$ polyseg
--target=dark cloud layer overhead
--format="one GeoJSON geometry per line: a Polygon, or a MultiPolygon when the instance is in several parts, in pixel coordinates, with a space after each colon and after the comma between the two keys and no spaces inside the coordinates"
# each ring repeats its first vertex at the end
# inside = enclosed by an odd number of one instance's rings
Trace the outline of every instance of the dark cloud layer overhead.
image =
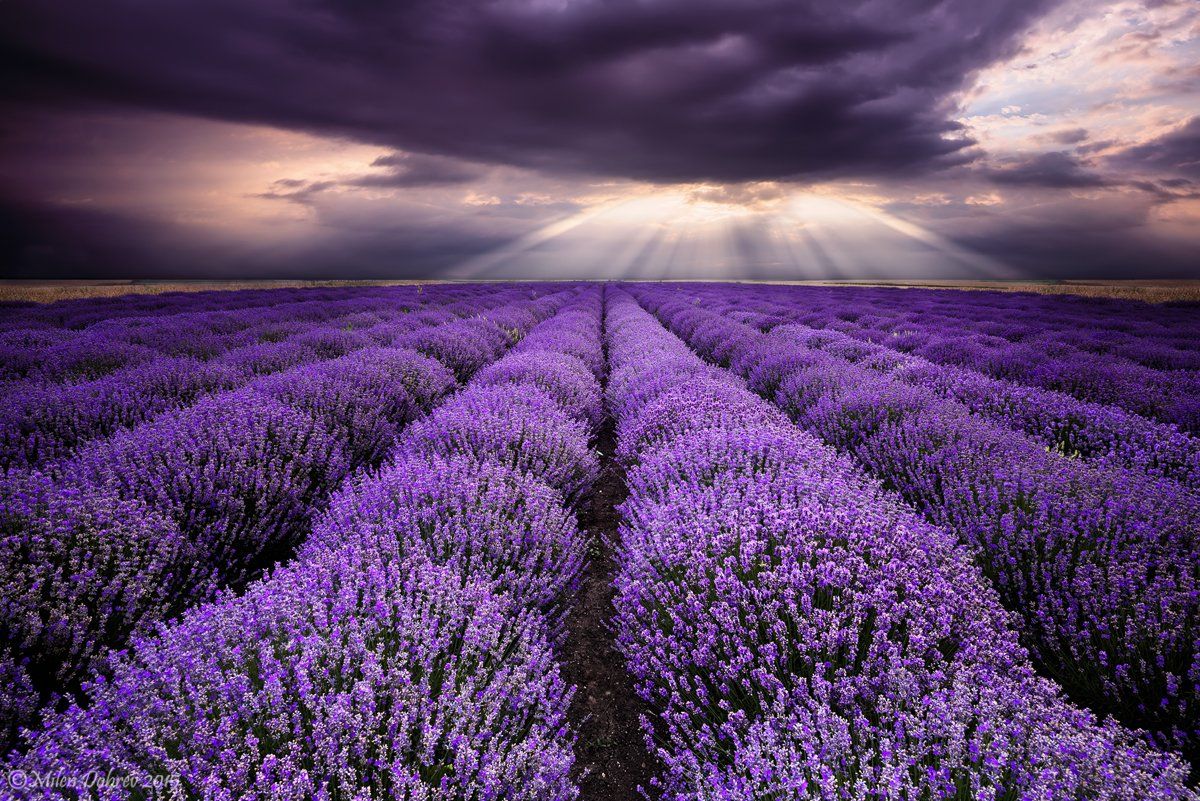
{"type": "Polygon", "coordinates": [[[211,0],[0,0],[0,55],[7,69],[0,104],[0,260],[6,275],[26,277],[221,275],[548,277],[574,276],[844,278],[1085,276],[1200,276],[1200,8],[1188,0],[211,0]]]}
{"type": "Polygon", "coordinates": [[[1017,49],[1016,36],[1050,0],[983,3],[972,0],[703,0],[544,2],[313,0],[118,0],[84,4],[69,0],[10,0],[0,7],[0,38],[18,67],[15,90],[30,98],[59,93],[219,118],[346,135],[387,146],[510,164],[661,180],[725,180],[848,175],[930,169],[961,160],[967,146],[946,102],[974,70],[1017,49]]]}

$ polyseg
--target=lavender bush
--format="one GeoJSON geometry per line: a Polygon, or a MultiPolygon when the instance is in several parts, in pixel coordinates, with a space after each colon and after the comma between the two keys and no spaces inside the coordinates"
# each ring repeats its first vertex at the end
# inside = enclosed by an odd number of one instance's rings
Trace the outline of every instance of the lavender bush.
{"type": "Polygon", "coordinates": [[[534,386],[527,386],[518,395],[503,386],[473,386],[456,396],[455,401],[440,408],[411,428],[403,443],[403,452],[453,457],[484,459],[536,474],[571,500],[578,499],[595,478],[598,468],[596,457],[587,447],[587,430],[547,393],[534,386]]]}
{"type": "Polygon", "coordinates": [[[255,389],[303,411],[321,422],[346,449],[349,470],[380,463],[404,426],[457,386],[453,374],[439,362],[410,350],[371,348],[328,362],[317,364],[310,369],[280,374],[255,384],[255,389]]]}
{"type": "MultiPolygon", "coordinates": [[[[130,777],[149,788],[157,775],[176,778],[183,796],[210,799],[254,796],[271,799],[359,798],[572,799],[570,746],[563,736],[570,693],[558,675],[540,620],[482,583],[464,579],[451,569],[405,562],[385,540],[369,545],[348,541],[252,587],[244,597],[204,606],[116,662],[112,678],[88,686],[89,708],[72,707],[51,720],[19,766],[45,774],[96,771],[130,777]]],[[[100,788],[83,796],[114,800],[134,796],[129,790],[100,788]]],[[[71,792],[49,790],[42,798],[75,797],[71,792]]]]}
{"type": "MultiPolygon", "coordinates": [[[[584,544],[562,494],[550,486],[562,462],[523,458],[510,447],[442,458],[426,448],[438,410],[422,427],[403,435],[395,461],[338,495],[295,561],[236,597],[228,595],[194,610],[113,660],[112,679],[97,679],[86,686],[89,703],[52,716],[13,764],[37,772],[108,770],[148,782],[157,775],[177,776],[182,794],[207,798],[238,797],[255,790],[264,798],[396,797],[573,799],[571,731],[564,716],[572,694],[559,677],[551,646],[560,629],[562,608],[582,565],[584,544]]],[[[586,448],[588,432],[536,386],[554,385],[555,371],[514,378],[507,391],[534,394],[536,412],[557,414],[559,442],[583,463],[595,458],[586,448]]],[[[479,384],[450,398],[440,419],[451,421],[494,388],[479,384]]],[[[505,422],[518,432],[529,427],[518,406],[505,422]]],[[[576,301],[598,320],[599,306],[594,294],[576,301]]],[[[588,403],[598,398],[599,385],[593,378],[588,403]]],[[[125,798],[128,792],[96,793],[98,797],[125,798]]]]}
{"type": "MultiPolygon", "coordinates": [[[[27,560],[48,570],[29,574],[33,592],[14,578],[0,598],[10,616],[1,623],[19,648],[6,655],[5,675],[16,691],[31,681],[32,693],[22,690],[9,729],[32,720],[31,709],[60,691],[70,693],[76,681],[100,666],[104,649],[124,644],[131,634],[210,596],[223,583],[237,588],[300,541],[331,490],[356,466],[380,462],[405,423],[431,408],[457,386],[450,370],[413,350],[369,349],[323,363],[303,364],[287,372],[254,381],[244,389],[206,398],[190,409],[170,414],[87,448],[77,458],[55,466],[54,479],[38,475],[36,500],[31,500],[30,480],[15,472],[4,479],[3,490],[18,499],[4,511],[14,531],[2,555],[14,577],[26,570],[27,560]],[[108,536],[119,538],[120,548],[105,543],[108,536]],[[79,567],[80,573],[64,571],[63,565],[79,567]]],[[[538,305],[539,316],[566,300],[562,294],[538,305]]],[[[464,346],[470,347],[471,327],[459,331],[464,346]]]]}
{"type": "MultiPolygon", "coordinates": [[[[618,642],[645,698],[656,711],[650,732],[666,768],[661,787],[666,798],[1095,798],[1190,797],[1180,762],[1150,751],[1130,734],[1067,705],[1051,684],[1035,676],[995,595],[952,535],[926,524],[830,450],[776,416],[735,379],[667,390],[674,403],[643,403],[637,417],[681,418],[680,405],[698,409],[695,421],[669,423],[673,436],[628,444],[626,437],[646,424],[629,425],[622,444],[636,455],[625,506],[617,603],[618,642]],[[739,391],[746,411],[758,404],[757,416],[742,424],[737,414],[711,416],[713,405],[726,407],[739,391]]],[[[669,334],[628,298],[610,305],[609,347],[615,371],[654,373],[660,364],[654,352],[669,334]]]]}
{"type": "Polygon", "coordinates": [[[10,746],[18,724],[26,723],[38,705],[51,701],[55,690],[83,679],[105,648],[122,643],[172,612],[182,592],[193,589],[199,578],[191,574],[199,554],[173,523],[134,499],[125,500],[95,487],[64,488],[44,473],[7,473],[0,482],[0,601],[0,674],[15,685],[4,690],[6,702],[0,705],[0,745],[10,746]]]}
{"type": "Polygon", "coordinates": [[[560,673],[572,605],[591,548],[574,511],[596,508],[597,454],[591,444],[609,415],[629,495],[621,506],[613,634],[645,708],[645,736],[662,769],[650,793],[665,799],[1198,799],[1176,750],[1195,743],[1199,663],[1196,444],[1186,427],[1200,331],[1191,311],[1025,297],[777,287],[518,285],[493,284],[200,293],[7,307],[0,329],[0,573],[0,726],[9,768],[44,775],[110,774],[123,785],[25,793],[40,798],[573,799],[579,794],[570,688],[560,673]]]}

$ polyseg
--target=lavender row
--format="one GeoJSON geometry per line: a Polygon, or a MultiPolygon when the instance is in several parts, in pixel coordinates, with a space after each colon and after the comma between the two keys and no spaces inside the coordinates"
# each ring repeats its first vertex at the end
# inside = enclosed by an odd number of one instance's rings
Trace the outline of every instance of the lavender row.
{"type": "Polygon", "coordinates": [[[1055,299],[1007,293],[861,289],[787,290],[782,291],[810,310],[836,314],[842,320],[857,312],[869,322],[897,321],[919,325],[931,324],[1045,348],[1073,348],[1091,353],[1109,355],[1157,369],[1200,369],[1200,326],[1195,305],[1174,307],[1133,302],[1063,296],[1055,299]]]}
{"type": "Polygon", "coordinates": [[[331,303],[285,303],[275,307],[219,312],[185,313],[163,317],[125,318],[100,323],[86,330],[30,329],[9,330],[0,335],[0,350],[3,354],[4,371],[2,377],[9,380],[22,379],[66,382],[97,377],[112,369],[109,365],[125,366],[140,357],[145,360],[158,355],[191,356],[204,359],[227,349],[268,338],[298,322],[317,322],[357,311],[369,312],[383,307],[383,301],[360,300],[331,303]],[[105,346],[115,352],[108,355],[105,346]]]}
{"type": "Polygon", "coordinates": [[[616,624],[618,641],[643,697],[656,711],[647,737],[666,765],[660,788],[664,799],[750,798],[1104,799],[1191,798],[1179,761],[1151,751],[1129,733],[1066,704],[1051,683],[1035,676],[994,593],[950,534],[929,524],[756,396],[728,372],[705,364],[626,295],[609,303],[608,332],[612,371],[607,399],[618,424],[618,456],[628,464],[629,500],[623,505],[616,624]]]}
{"type": "Polygon", "coordinates": [[[8,394],[0,411],[0,467],[31,467],[64,458],[86,441],[106,437],[121,429],[133,427],[167,411],[183,408],[214,392],[233,389],[257,377],[343,354],[374,343],[365,334],[347,331],[335,319],[332,323],[300,327],[295,333],[275,341],[239,347],[202,361],[193,357],[162,357],[118,370],[102,378],[76,384],[34,383],[8,394]]]}
{"type": "Polygon", "coordinates": [[[71,299],[42,304],[32,302],[6,303],[5,328],[30,328],[80,330],[101,321],[132,317],[164,316],[192,312],[236,310],[307,300],[324,303],[379,294],[381,287],[358,288],[345,287],[308,289],[296,288],[192,292],[184,291],[154,294],[129,294],[120,296],[71,299]]]}
{"type": "Polygon", "coordinates": [[[938,310],[948,321],[958,321],[984,334],[1005,336],[1013,341],[1040,341],[1049,345],[1061,344],[1092,353],[1111,355],[1157,369],[1200,369],[1200,348],[1197,343],[1200,333],[1195,306],[1170,309],[1159,305],[1067,297],[1052,305],[1006,303],[990,293],[963,303],[960,298],[943,299],[938,310]]]}
{"type": "MultiPolygon", "coordinates": [[[[800,310],[775,310],[770,317],[770,330],[874,371],[911,385],[928,388],[961,404],[982,417],[1033,436],[1065,456],[1119,465],[1178,481],[1192,489],[1200,488],[1200,442],[1169,424],[1159,423],[1116,407],[1082,401],[1064,393],[1040,389],[992,378],[971,370],[938,364],[830,329],[816,329],[790,321],[806,316],[800,310]]],[[[727,295],[704,293],[706,308],[753,325],[764,320],[746,314],[747,309],[760,310],[763,305],[736,295],[727,295]]],[[[711,335],[721,337],[725,332],[716,328],[711,335]]]]}
{"type": "MultiPolygon", "coordinates": [[[[108,679],[87,685],[88,707],[72,706],[51,718],[11,767],[38,776],[110,775],[133,784],[75,790],[50,787],[26,793],[28,797],[120,799],[148,797],[295,799],[396,798],[571,799],[569,773],[572,764],[565,713],[571,697],[554,664],[551,642],[539,615],[485,581],[464,577],[454,566],[430,564],[408,553],[407,531],[386,529],[380,538],[340,532],[337,547],[317,550],[249,588],[245,595],[204,605],[115,658],[108,679]],[[148,792],[159,781],[164,792],[148,792]]],[[[451,489],[462,496],[466,519],[439,519],[439,507],[426,507],[439,535],[449,538],[476,525],[469,513],[487,501],[486,476],[465,480],[451,489]]],[[[513,528],[546,524],[521,502],[540,499],[526,492],[507,508],[513,528]]],[[[397,526],[419,526],[401,518],[397,526]]]]}
{"type": "MultiPolygon", "coordinates": [[[[465,308],[457,302],[401,315],[385,310],[368,314],[363,308],[333,319],[320,314],[320,325],[293,321],[255,326],[258,338],[269,332],[269,341],[237,348],[202,361],[192,357],[165,357],[114,372],[102,379],[71,385],[36,383],[8,396],[0,413],[0,468],[36,466],[44,462],[64,458],[83,443],[138,424],[168,410],[182,408],[215,391],[234,389],[257,377],[375,346],[421,345],[423,335],[414,333],[526,297],[526,290],[511,290],[493,294],[465,308]]],[[[512,322],[501,319],[496,324],[514,331],[512,322]]],[[[453,334],[442,333],[452,344],[458,340],[453,334]]]]}
{"type": "Polygon", "coordinates": [[[1042,669],[1060,682],[1076,702],[1150,732],[1161,746],[1194,754],[1200,735],[1200,629],[1200,502],[1176,483],[1119,470],[1096,468],[1049,452],[1041,444],[973,416],[960,405],[926,389],[910,386],[806,345],[784,331],[771,336],[683,301],[677,293],[659,289],[636,292],[643,302],[702,355],[731,365],[757,392],[774,401],[798,423],[858,460],[922,511],[972,545],[985,574],[997,588],[1006,607],[1023,617],[1022,637],[1042,669]]]}
{"type": "MultiPolygon", "coordinates": [[[[855,295],[822,304],[806,291],[781,288],[775,300],[788,297],[794,310],[804,310],[800,322],[818,328],[830,328],[939,363],[967,368],[1026,385],[1068,393],[1083,400],[1113,405],[1193,431],[1200,430],[1200,376],[1194,368],[1166,372],[1117,356],[1090,352],[1063,342],[1042,338],[1040,323],[1020,321],[1020,314],[1010,314],[986,329],[972,333],[970,323],[957,317],[911,315],[904,313],[907,296],[892,294],[893,304],[870,305],[855,295]]],[[[970,308],[972,292],[959,305],[970,308]]]]}
{"type": "MultiPolygon", "coordinates": [[[[240,390],[210,396],[196,405],[85,448],[76,458],[58,465],[53,475],[23,471],[7,474],[2,482],[5,592],[0,623],[11,651],[5,671],[24,691],[23,716],[54,690],[85,675],[102,652],[227,585],[238,586],[295,544],[330,492],[357,468],[378,463],[404,424],[425,412],[457,385],[452,372],[438,361],[405,348],[375,348],[261,379],[240,390]]],[[[493,361],[512,345],[512,338],[488,314],[527,330],[567,298],[521,301],[520,316],[504,309],[443,326],[442,343],[493,361]]]]}
{"type": "Polygon", "coordinates": [[[827,350],[912,385],[927,387],[968,407],[973,413],[1033,436],[1065,456],[1119,465],[1180,482],[1193,490],[1200,489],[1200,442],[1171,424],[1157,422],[1114,406],[1083,401],[1065,393],[1025,386],[986,376],[972,370],[941,365],[830,331],[789,327],[789,336],[798,335],[807,343],[827,350]]]}
{"type": "MultiPolygon", "coordinates": [[[[198,609],[116,659],[111,680],[89,684],[90,706],[71,708],[51,719],[17,766],[40,775],[95,770],[152,781],[155,775],[171,777],[178,794],[188,797],[285,799],[364,798],[574,799],[572,738],[565,714],[572,698],[555,662],[556,620],[582,565],[584,545],[564,493],[580,489],[571,477],[595,474],[595,456],[587,449],[588,427],[549,395],[599,404],[598,381],[571,351],[599,352],[597,292],[591,291],[525,337],[514,353],[479,374],[470,385],[404,436],[390,465],[336,497],[293,565],[282,568],[238,598],[222,599],[198,609]],[[558,368],[542,376],[528,370],[529,356],[544,356],[558,368]]],[[[84,797],[129,798],[130,791],[113,790],[84,797]]],[[[40,798],[76,797],[47,790],[40,798]]]]}
{"type": "MultiPolygon", "coordinates": [[[[113,297],[77,299],[41,304],[8,304],[0,330],[29,329],[78,331],[102,322],[139,318],[145,320],[190,314],[263,310],[288,305],[304,304],[314,308],[373,299],[383,300],[393,304],[400,302],[424,302],[443,294],[470,300],[484,297],[493,289],[486,285],[432,285],[414,286],[292,288],[161,293],[156,295],[136,294],[113,297]]],[[[547,286],[544,291],[553,292],[547,286]]]]}
{"type": "MultiPolygon", "coordinates": [[[[515,475],[555,502],[530,504],[556,519],[561,516],[571,524],[546,526],[544,531],[522,529],[516,534],[503,520],[509,502],[483,506],[473,514],[492,522],[455,541],[420,540],[410,544],[438,562],[450,557],[469,573],[484,572],[543,616],[555,640],[561,635],[566,600],[573,594],[584,559],[584,543],[571,512],[598,475],[598,459],[589,445],[598,427],[601,404],[599,381],[603,368],[600,290],[589,288],[552,318],[533,329],[509,354],[479,371],[463,391],[405,432],[394,465],[357,494],[356,509],[363,510],[365,497],[374,497],[379,486],[392,495],[415,483],[396,470],[396,465],[419,462],[418,472],[436,466],[431,477],[441,486],[453,488],[458,478],[483,470],[497,479],[515,475]]],[[[387,521],[388,515],[381,516],[371,500],[373,519],[387,521]]]]}
{"type": "Polygon", "coordinates": [[[283,339],[302,330],[302,325],[328,322],[336,318],[348,329],[364,329],[404,312],[416,312],[423,316],[439,307],[454,315],[477,312],[476,303],[460,289],[447,289],[422,294],[424,302],[418,306],[416,292],[388,297],[363,297],[330,302],[300,301],[234,311],[190,313],[144,318],[125,318],[101,322],[82,332],[38,329],[11,330],[0,334],[0,376],[7,391],[29,383],[64,383],[101,377],[121,368],[146,362],[161,356],[188,357],[206,360],[233,348],[283,339]]]}
{"type": "Polygon", "coordinates": [[[1075,348],[1049,346],[1035,341],[1013,343],[1003,339],[968,335],[955,323],[911,329],[886,338],[864,330],[862,336],[940,363],[956,365],[1027,385],[1070,394],[1087,401],[1118,406],[1138,414],[1175,424],[1188,431],[1200,431],[1200,375],[1194,370],[1166,372],[1136,364],[1123,358],[1089,353],[1075,348]]]}

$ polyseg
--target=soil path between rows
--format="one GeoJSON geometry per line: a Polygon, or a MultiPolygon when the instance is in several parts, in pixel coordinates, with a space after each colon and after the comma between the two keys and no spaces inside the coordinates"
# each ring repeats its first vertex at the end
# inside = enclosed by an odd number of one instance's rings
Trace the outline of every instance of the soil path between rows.
{"type": "Polygon", "coordinates": [[[623,468],[613,457],[617,440],[611,419],[601,427],[596,445],[601,457],[601,474],[579,510],[580,523],[589,539],[589,558],[575,602],[567,620],[567,636],[561,653],[565,678],[577,688],[570,716],[578,734],[576,771],[580,789],[579,801],[622,801],[647,798],[652,777],[658,773],[658,762],[648,750],[638,717],[647,709],[637,696],[621,655],[616,651],[611,626],[614,593],[613,580],[618,568],[614,552],[620,516],[616,508],[627,496],[623,468]]]}

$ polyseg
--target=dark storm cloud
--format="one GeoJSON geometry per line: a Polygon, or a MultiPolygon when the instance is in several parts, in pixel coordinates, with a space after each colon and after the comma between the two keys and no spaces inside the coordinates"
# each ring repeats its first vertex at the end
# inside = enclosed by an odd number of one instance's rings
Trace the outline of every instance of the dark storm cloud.
{"type": "Polygon", "coordinates": [[[212,266],[212,249],[195,240],[187,230],[157,220],[151,223],[129,215],[83,205],[44,204],[28,200],[0,199],[0,264],[4,265],[6,278],[105,278],[115,275],[135,277],[161,275],[164,255],[171,259],[171,274],[181,276],[206,275],[205,265],[212,266]]]}
{"type": "MultiPolygon", "coordinates": [[[[981,3],[976,0],[700,0],[545,2],[381,2],[374,0],[125,0],[85,4],[66,0],[9,0],[0,6],[0,44],[17,70],[9,72],[9,91],[29,102],[105,102],[338,135],[402,150],[567,172],[628,176],[653,180],[735,180],[913,173],[963,161],[972,154],[947,102],[975,69],[1016,51],[1018,33],[1053,0],[981,3]]],[[[424,166],[401,165],[374,180],[404,187],[430,180],[424,166]]]]}
{"type": "Polygon", "coordinates": [[[289,201],[306,205],[312,203],[318,195],[339,186],[352,187],[394,189],[409,189],[450,186],[469,183],[481,177],[484,172],[476,166],[451,158],[411,153],[393,153],[376,158],[370,165],[381,171],[335,180],[310,180],[290,178],[280,179],[273,182],[269,190],[254,196],[265,199],[289,201]]]}
{"type": "Polygon", "coordinates": [[[456,159],[412,153],[392,153],[375,159],[370,166],[385,169],[385,172],[370,174],[347,180],[348,185],[366,187],[407,188],[441,186],[468,183],[480,177],[482,172],[479,168],[456,159]]]}
{"type": "Polygon", "coordinates": [[[1154,196],[1129,192],[1085,201],[1063,197],[1053,200],[1035,201],[996,213],[981,212],[943,221],[935,226],[956,243],[979,253],[997,258],[1023,274],[1057,278],[1196,278],[1195,241],[1190,237],[1166,236],[1149,226],[1155,204],[1154,196]]]}
{"type": "Polygon", "coordinates": [[[992,182],[1002,185],[1061,189],[1105,187],[1111,185],[1111,180],[1093,171],[1068,152],[1048,152],[1025,160],[1012,162],[999,168],[987,170],[986,174],[992,182]]]}
{"type": "Polygon", "coordinates": [[[339,230],[317,243],[248,249],[235,242],[223,242],[198,235],[186,226],[84,206],[65,206],[0,199],[0,262],[5,268],[5,278],[149,278],[167,275],[178,278],[313,277],[374,278],[424,278],[505,243],[509,237],[446,222],[394,223],[390,225],[339,230]]]}
{"type": "Polygon", "coordinates": [[[1006,221],[983,233],[953,236],[955,242],[976,252],[997,258],[1023,274],[1064,279],[1099,278],[1140,279],[1196,278],[1195,242],[1183,243],[1161,239],[1143,230],[1120,225],[1108,228],[1098,226],[1088,216],[1074,220],[1057,219],[1051,223],[1041,224],[1006,221]]]}
{"type": "Polygon", "coordinates": [[[1192,118],[1177,129],[1147,143],[1127,149],[1110,157],[1108,161],[1114,166],[1138,172],[1166,175],[1178,180],[1183,177],[1200,178],[1200,116],[1192,118]]]}

